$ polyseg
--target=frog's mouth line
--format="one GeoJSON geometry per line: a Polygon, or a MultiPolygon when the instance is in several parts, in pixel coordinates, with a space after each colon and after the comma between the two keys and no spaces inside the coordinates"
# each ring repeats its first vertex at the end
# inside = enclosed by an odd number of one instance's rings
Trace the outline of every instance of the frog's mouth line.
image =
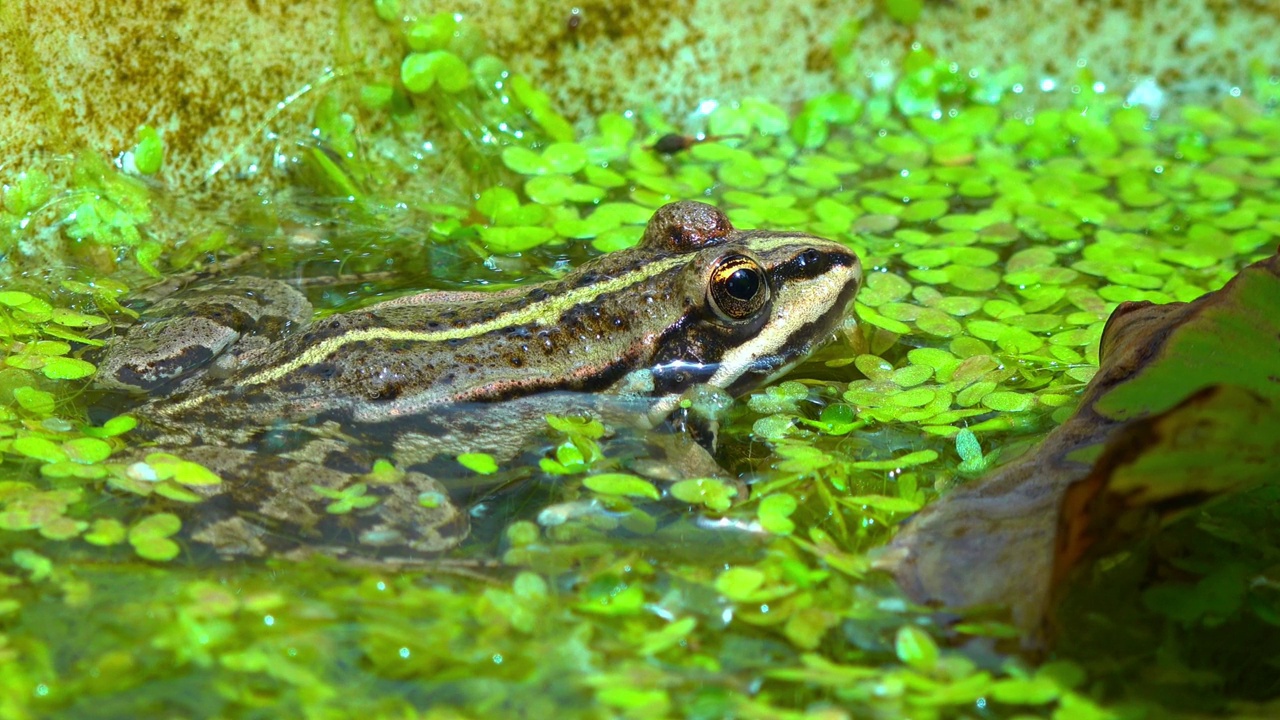
{"type": "MultiPolygon", "coordinates": [[[[773,300],[775,308],[782,308],[763,325],[752,340],[729,349],[720,359],[698,365],[704,373],[711,371],[702,383],[723,388],[729,394],[736,397],[786,374],[832,338],[836,326],[851,312],[854,298],[861,284],[861,264],[855,255],[849,253],[847,262],[821,264],[791,263],[789,268],[796,275],[784,278],[773,300]]],[[[649,416],[652,421],[672,414],[681,401],[681,393],[670,393],[656,398],[649,416]]]]}
{"type": "Polygon", "coordinates": [[[831,261],[818,268],[806,267],[806,263],[794,262],[782,267],[795,273],[802,279],[794,280],[779,272],[780,286],[774,296],[774,308],[780,308],[750,341],[730,349],[720,360],[720,367],[709,379],[709,384],[726,389],[731,395],[738,396],[759,385],[778,377],[810,355],[817,346],[827,341],[837,324],[846,314],[861,283],[861,266],[856,256],[849,252],[848,259],[832,254],[827,256],[831,261]]]}

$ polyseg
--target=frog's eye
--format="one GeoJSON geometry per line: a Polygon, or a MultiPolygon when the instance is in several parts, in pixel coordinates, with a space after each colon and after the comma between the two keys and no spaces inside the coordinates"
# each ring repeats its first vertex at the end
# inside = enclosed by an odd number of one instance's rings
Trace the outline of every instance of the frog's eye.
{"type": "Polygon", "coordinates": [[[763,270],[755,259],[741,255],[730,255],[721,259],[712,270],[707,292],[711,306],[721,318],[730,321],[742,320],[750,316],[762,307],[768,298],[768,287],[763,270]]]}

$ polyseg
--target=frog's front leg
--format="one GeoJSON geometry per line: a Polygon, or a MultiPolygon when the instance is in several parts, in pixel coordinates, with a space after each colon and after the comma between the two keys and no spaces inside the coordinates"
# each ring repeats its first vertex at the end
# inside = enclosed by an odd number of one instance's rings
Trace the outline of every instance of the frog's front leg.
{"type": "Polygon", "coordinates": [[[162,391],[212,364],[230,367],[241,354],[279,339],[293,329],[308,324],[312,313],[311,305],[300,291],[281,281],[249,276],[222,279],[191,286],[157,302],[144,311],[137,322],[123,333],[110,339],[97,359],[98,373],[94,382],[104,389],[149,392],[162,391]]]}
{"type": "Polygon", "coordinates": [[[421,473],[411,472],[379,482],[320,464],[233,448],[198,446],[179,450],[182,457],[214,470],[223,480],[221,484],[192,487],[206,498],[194,507],[185,525],[192,540],[209,546],[222,556],[308,555],[316,552],[336,557],[372,559],[382,562],[420,562],[459,544],[469,534],[469,517],[455,506],[440,483],[421,473]]]}

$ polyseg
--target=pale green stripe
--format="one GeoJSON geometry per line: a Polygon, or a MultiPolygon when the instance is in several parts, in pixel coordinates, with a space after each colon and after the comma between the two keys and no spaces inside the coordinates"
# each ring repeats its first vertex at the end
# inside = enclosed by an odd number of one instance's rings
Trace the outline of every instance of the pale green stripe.
{"type": "Polygon", "coordinates": [[[317,363],[347,344],[375,340],[393,340],[429,343],[470,338],[508,328],[533,323],[547,324],[548,319],[556,319],[576,305],[590,302],[603,295],[621,290],[687,262],[687,257],[676,256],[653,262],[636,271],[600,281],[589,287],[566,292],[497,316],[490,320],[463,327],[434,331],[398,330],[375,328],[353,331],[321,341],[290,361],[253,375],[243,381],[243,385],[255,385],[274,381],[308,364],[317,363]]]}
{"type": "MultiPolygon", "coordinates": [[[[319,362],[349,343],[377,340],[395,340],[428,343],[471,338],[503,329],[531,323],[551,324],[576,305],[592,302],[600,296],[619,291],[689,262],[693,254],[681,254],[654,261],[632,272],[602,280],[588,287],[567,292],[498,316],[490,320],[465,327],[434,331],[398,330],[379,328],[352,331],[320,342],[289,361],[262,371],[243,380],[241,386],[256,385],[273,382],[306,365],[319,362]]],[[[749,250],[764,253],[786,246],[819,239],[801,233],[749,238],[746,244],[749,250]]],[[[201,404],[209,396],[197,396],[169,407],[170,411],[179,412],[201,404]]]]}

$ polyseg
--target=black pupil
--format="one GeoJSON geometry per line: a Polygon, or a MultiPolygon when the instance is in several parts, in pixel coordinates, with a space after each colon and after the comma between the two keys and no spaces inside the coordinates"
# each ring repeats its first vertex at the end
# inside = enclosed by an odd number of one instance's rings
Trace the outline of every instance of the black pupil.
{"type": "Polygon", "coordinates": [[[726,281],[725,288],[729,295],[736,299],[744,301],[752,299],[759,290],[760,280],[759,274],[752,270],[742,268],[733,272],[726,281]]]}

